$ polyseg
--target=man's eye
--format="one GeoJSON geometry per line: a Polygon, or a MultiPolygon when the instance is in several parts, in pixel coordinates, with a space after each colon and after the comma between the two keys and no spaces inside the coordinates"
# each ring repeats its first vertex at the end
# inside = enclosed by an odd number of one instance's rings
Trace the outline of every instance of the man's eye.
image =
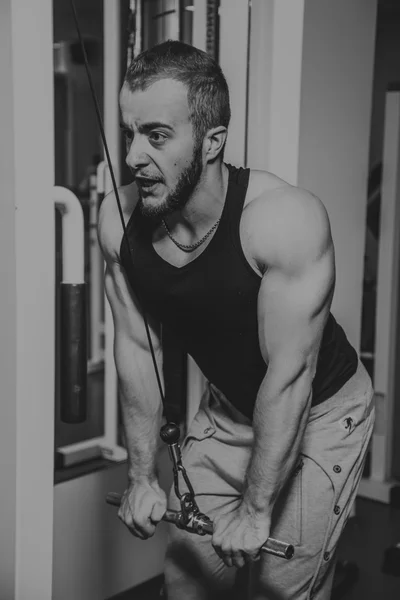
{"type": "Polygon", "coordinates": [[[150,137],[151,141],[152,141],[159,144],[159,143],[163,143],[166,139],[166,136],[159,132],[152,132],[150,135],[150,137]]]}

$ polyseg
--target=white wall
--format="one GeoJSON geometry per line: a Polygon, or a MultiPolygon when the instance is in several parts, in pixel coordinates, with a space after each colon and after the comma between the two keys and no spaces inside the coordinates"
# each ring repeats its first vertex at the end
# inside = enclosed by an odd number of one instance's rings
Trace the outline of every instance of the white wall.
{"type": "Polygon", "coordinates": [[[278,175],[292,184],[296,184],[298,179],[298,164],[302,74],[302,65],[304,0],[260,0],[253,0],[251,10],[251,36],[250,51],[248,141],[248,167],[267,170],[278,175]]]}
{"type": "Polygon", "coordinates": [[[248,0],[220,0],[220,29],[219,52],[219,62],[226,78],[229,87],[231,106],[231,119],[224,157],[225,161],[239,166],[244,164],[246,156],[246,140],[247,82],[248,40],[248,25],[249,13],[248,0]]]}
{"type": "Polygon", "coordinates": [[[270,131],[271,125],[271,107],[273,82],[272,74],[274,51],[274,24],[275,2],[259,0],[252,0],[250,19],[249,72],[248,77],[249,84],[248,99],[248,134],[246,142],[247,148],[247,165],[254,169],[265,170],[269,169],[271,135],[270,131]]]}
{"type": "Polygon", "coordinates": [[[13,598],[15,590],[15,555],[16,537],[15,532],[16,510],[16,444],[15,440],[16,424],[16,308],[15,237],[15,183],[13,175],[14,168],[13,109],[13,94],[11,62],[12,56],[12,43],[10,27],[11,15],[10,2],[1,2],[0,7],[0,37],[2,41],[2,51],[0,55],[0,71],[2,75],[2,91],[0,95],[0,129],[1,133],[0,144],[0,282],[0,374],[1,386],[0,409],[0,479],[1,483],[0,526],[0,587],[2,598],[6,600],[13,598]]]}
{"type": "Polygon", "coordinates": [[[300,129],[299,148],[299,185],[310,190],[322,199],[329,213],[336,252],[337,282],[332,311],[344,327],[355,347],[359,348],[361,320],[361,311],[368,167],[368,162],[376,12],[376,0],[336,0],[334,4],[329,0],[306,0],[305,7],[300,129]]]}
{"type": "Polygon", "coordinates": [[[53,162],[52,34],[51,0],[43,0],[33,3],[28,0],[12,0],[12,24],[13,46],[15,165],[17,312],[17,470],[17,599],[22,600],[37,597],[51,584],[52,546],[52,523],[54,395],[54,276],[55,262],[54,237],[53,170],[48,168],[53,162]],[[28,69],[27,56],[34,67],[28,69]],[[39,539],[41,552],[36,552],[39,539]]]}
{"type": "Polygon", "coordinates": [[[0,453],[1,457],[0,548],[0,588],[2,600],[48,599],[51,593],[52,535],[54,368],[54,209],[52,199],[53,174],[52,71],[52,39],[51,0],[39,0],[33,3],[28,0],[4,0],[0,6],[2,90],[0,112],[1,129],[0,144],[1,169],[0,173],[1,213],[0,225],[1,303],[1,358],[0,365],[3,396],[0,405],[0,453]]]}
{"type": "Polygon", "coordinates": [[[291,183],[305,188],[319,196],[327,208],[330,217],[336,250],[337,284],[332,310],[345,329],[352,343],[359,349],[361,311],[367,178],[376,10],[376,0],[302,0],[293,5],[293,0],[252,0],[251,33],[248,166],[269,170],[291,183]]]}

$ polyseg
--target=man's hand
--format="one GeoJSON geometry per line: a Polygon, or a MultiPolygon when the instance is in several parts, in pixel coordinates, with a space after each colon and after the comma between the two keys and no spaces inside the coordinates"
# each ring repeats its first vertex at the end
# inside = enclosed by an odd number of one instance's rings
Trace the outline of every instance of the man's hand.
{"type": "Polygon", "coordinates": [[[156,481],[142,480],[131,484],[125,491],[123,495],[118,513],[120,520],[126,525],[133,535],[141,539],[147,539],[153,535],[157,524],[162,518],[166,511],[167,505],[167,500],[166,495],[156,481]]]}
{"type": "Polygon", "coordinates": [[[231,512],[214,519],[214,531],[212,539],[212,544],[216,552],[227,566],[235,566],[239,568],[243,567],[246,562],[258,560],[261,548],[264,544],[269,536],[270,530],[270,519],[263,515],[259,516],[253,513],[243,504],[231,512]]]}

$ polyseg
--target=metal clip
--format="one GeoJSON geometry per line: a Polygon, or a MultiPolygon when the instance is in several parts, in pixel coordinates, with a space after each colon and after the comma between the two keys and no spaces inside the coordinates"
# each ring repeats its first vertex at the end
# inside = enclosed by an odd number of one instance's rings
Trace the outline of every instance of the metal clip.
{"type": "Polygon", "coordinates": [[[180,490],[179,483],[179,472],[181,473],[185,483],[193,500],[195,495],[194,490],[191,483],[186,471],[182,463],[181,451],[178,442],[173,444],[168,444],[168,447],[171,460],[173,464],[174,486],[176,496],[181,500],[183,495],[180,490]]]}
{"type": "Polygon", "coordinates": [[[190,493],[186,493],[181,498],[180,527],[189,532],[195,533],[199,535],[204,535],[207,533],[212,533],[212,522],[205,514],[201,513],[194,497],[190,493]]]}
{"type": "Polygon", "coordinates": [[[185,526],[188,525],[193,516],[199,512],[198,506],[193,497],[190,493],[184,493],[180,499],[181,511],[182,517],[182,521],[185,526]]]}
{"type": "Polygon", "coordinates": [[[203,535],[207,532],[206,529],[210,521],[207,516],[201,513],[195,499],[195,493],[187,473],[183,465],[181,451],[179,443],[179,429],[177,425],[173,423],[167,423],[162,429],[160,433],[161,437],[166,444],[167,442],[170,457],[173,467],[173,477],[175,494],[180,501],[181,509],[177,523],[178,527],[203,535]],[[183,493],[180,488],[179,474],[181,474],[188,490],[183,493]]]}

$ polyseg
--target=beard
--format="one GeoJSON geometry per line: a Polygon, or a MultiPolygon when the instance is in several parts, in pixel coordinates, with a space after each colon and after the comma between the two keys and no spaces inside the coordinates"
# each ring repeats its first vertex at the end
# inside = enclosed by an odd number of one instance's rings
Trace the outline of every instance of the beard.
{"type": "Polygon", "coordinates": [[[165,199],[160,203],[156,205],[146,205],[143,201],[142,193],[139,188],[139,209],[144,217],[154,221],[158,221],[170,214],[183,209],[190,199],[200,180],[203,168],[202,161],[202,144],[196,143],[193,153],[192,159],[190,163],[182,172],[173,190],[169,192],[165,199]]]}

